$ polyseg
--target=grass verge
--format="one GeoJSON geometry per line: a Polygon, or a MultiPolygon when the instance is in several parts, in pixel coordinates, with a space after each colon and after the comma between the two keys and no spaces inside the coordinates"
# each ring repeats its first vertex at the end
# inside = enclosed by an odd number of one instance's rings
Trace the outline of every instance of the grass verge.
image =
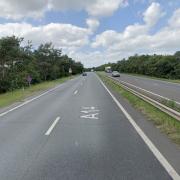
{"type": "Polygon", "coordinates": [[[129,73],[122,73],[122,74],[135,76],[139,77],[143,77],[151,79],[160,80],[174,83],[180,83],[180,79],[173,79],[159,78],[155,77],[146,75],[139,74],[129,73]]]}
{"type": "Polygon", "coordinates": [[[3,93],[5,94],[0,94],[0,108],[2,108],[12,104],[16,102],[17,102],[21,101],[30,96],[32,96],[44,90],[55,87],[55,86],[75,77],[76,76],[68,76],[70,77],[65,77],[52,81],[43,82],[39,84],[33,85],[30,87],[23,89],[19,89],[11,92],[3,93]]]}
{"type": "Polygon", "coordinates": [[[176,101],[170,100],[163,100],[160,102],[168,107],[170,107],[172,109],[177,110],[175,111],[180,112],[180,105],[178,105],[174,102],[176,101]]]}
{"type": "Polygon", "coordinates": [[[105,84],[113,90],[121,95],[128,100],[129,103],[133,105],[133,107],[134,107],[140,111],[146,116],[148,120],[152,121],[157,128],[161,130],[161,132],[162,132],[168,135],[168,137],[176,143],[180,145],[180,122],[163,112],[158,109],[150,104],[144,101],[138,97],[129,92],[120,86],[119,86],[113,82],[113,81],[108,78],[102,73],[98,73],[99,76],[105,84]]]}

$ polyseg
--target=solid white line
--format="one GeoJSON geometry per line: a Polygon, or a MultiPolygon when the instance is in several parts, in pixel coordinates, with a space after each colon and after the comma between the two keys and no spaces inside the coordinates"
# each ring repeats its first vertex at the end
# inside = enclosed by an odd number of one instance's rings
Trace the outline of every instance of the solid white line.
{"type": "Polygon", "coordinates": [[[75,96],[78,92],[78,91],[77,89],[74,93],[75,96]]]}
{"type": "MultiPolygon", "coordinates": [[[[39,95],[33,98],[28,100],[21,104],[17,106],[2,113],[0,113],[0,117],[2,117],[11,112],[15,110],[20,108],[21,107],[25,106],[25,105],[30,103],[31,102],[38,99],[47,94],[59,88],[62,84],[61,84],[57,86],[39,95]]],[[[72,79],[73,80],[76,78],[72,79]]]]}
{"type": "MultiPolygon", "coordinates": [[[[169,101],[172,100],[168,98],[155,93],[153,93],[153,92],[139,87],[127,82],[123,81],[119,79],[118,79],[111,77],[114,79],[118,80],[123,83],[134,87],[141,90],[151,94],[159,97],[167,100],[169,101]]],[[[180,102],[176,101],[175,102],[175,103],[180,104],[180,102]]]]}
{"type": "Polygon", "coordinates": [[[47,136],[49,136],[56,125],[60,119],[60,117],[57,117],[53,123],[50,127],[45,134],[47,136]]]}
{"type": "Polygon", "coordinates": [[[166,159],[160,152],[157,148],[146,135],[142,130],[136,123],[132,117],[130,115],[120,103],[115,97],[109,90],[102,81],[99,77],[98,78],[103,86],[112,98],[116,104],[124,114],[128,120],[140,136],[152,152],[159,161],[164,168],[165,168],[168,173],[173,179],[174,180],[180,180],[180,176],[179,175],[171,165],[166,159]]]}
{"type": "Polygon", "coordinates": [[[61,86],[60,84],[59,86],[58,86],[47,91],[29,100],[28,100],[21,104],[15,107],[0,114],[0,118],[1,117],[9,113],[10,112],[11,112],[27,104],[28,104],[33,101],[38,99],[47,94],[55,90],[61,86]]]}

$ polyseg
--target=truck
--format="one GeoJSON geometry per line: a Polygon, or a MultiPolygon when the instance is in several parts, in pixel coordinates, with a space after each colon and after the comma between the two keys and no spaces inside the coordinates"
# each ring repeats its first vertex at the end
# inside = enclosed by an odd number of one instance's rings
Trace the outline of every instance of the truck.
{"type": "Polygon", "coordinates": [[[108,73],[112,73],[112,71],[111,66],[107,66],[106,68],[105,66],[105,72],[108,73]]]}

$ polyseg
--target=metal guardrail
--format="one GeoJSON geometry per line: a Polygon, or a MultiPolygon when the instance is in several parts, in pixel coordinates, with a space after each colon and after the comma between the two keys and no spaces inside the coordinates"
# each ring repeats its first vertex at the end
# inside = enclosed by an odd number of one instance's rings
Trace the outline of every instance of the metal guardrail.
{"type": "Polygon", "coordinates": [[[130,84],[131,83],[127,83],[123,81],[118,80],[115,78],[109,76],[105,76],[108,78],[112,80],[113,80],[114,83],[122,87],[130,92],[135,95],[147,102],[164,112],[174,118],[178,120],[179,122],[180,120],[180,113],[169,107],[168,107],[165,105],[159,102],[158,100],[167,100],[160,96],[156,97],[155,98],[155,94],[152,94],[154,95],[150,97],[150,96],[144,93],[137,88],[139,87],[134,88],[133,86],[135,86],[130,84]]]}

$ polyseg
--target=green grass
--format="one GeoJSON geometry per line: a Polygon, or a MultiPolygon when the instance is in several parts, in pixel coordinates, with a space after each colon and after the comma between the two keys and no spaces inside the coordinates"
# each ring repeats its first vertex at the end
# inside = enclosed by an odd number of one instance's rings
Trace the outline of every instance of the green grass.
{"type": "Polygon", "coordinates": [[[180,79],[173,79],[159,78],[151,76],[138,74],[130,73],[121,73],[124,74],[135,76],[143,77],[152,79],[165,81],[170,82],[176,83],[180,83],[180,79]]]}
{"type": "Polygon", "coordinates": [[[21,101],[28,97],[36,94],[44,90],[55,87],[55,86],[64,82],[68,80],[73,78],[75,76],[72,76],[68,77],[64,77],[53,81],[49,81],[34,85],[33,85],[30,87],[24,89],[24,92],[23,89],[14,90],[13,92],[9,92],[2,94],[0,94],[0,108],[5,107],[14,103],[17,102],[21,101]]]}
{"type": "Polygon", "coordinates": [[[121,95],[126,99],[127,99],[129,103],[133,105],[134,107],[140,111],[146,116],[148,120],[152,121],[156,127],[160,129],[163,133],[167,134],[169,138],[173,140],[176,143],[180,145],[180,122],[163,112],[158,109],[150,104],[144,101],[143,100],[124,89],[120,86],[118,85],[108,78],[102,73],[98,73],[98,74],[105,84],[113,90],[121,95]]]}
{"type": "Polygon", "coordinates": [[[168,107],[170,107],[172,109],[177,110],[175,111],[180,112],[180,106],[176,104],[174,100],[163,100],[160,102],[168,107]]]}
{"type": "MultiPolygon", "coordinates": [[[[170,79],[160,78],[143,75],[137,74],[127,74],[130,75],[142,77],[144,77],[157,80],[168,81],[166,82],[180,83],[180,79],[175,79],[177,80],[170,79]]],[[[180,106],[176,104],[174,100],[162,100],[161,103],[179,112],[180,112],[180,106]]]]}

